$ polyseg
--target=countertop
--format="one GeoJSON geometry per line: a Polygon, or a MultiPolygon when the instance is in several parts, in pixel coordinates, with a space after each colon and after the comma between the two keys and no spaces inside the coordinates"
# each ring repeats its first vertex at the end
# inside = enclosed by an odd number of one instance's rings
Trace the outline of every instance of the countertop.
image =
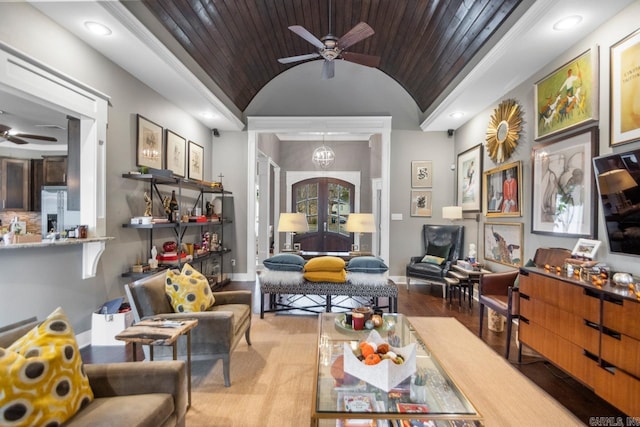
{"type": "Polygon", "coordinates": [[[18,243],[6,245],[2,242],[0,242],[0,250],[34,248],[68,245],[74,245],[95,242],[101,242],[115,239],[112,237],[89,237],[84,239],[76,238],[70,238],[54,240],[45,239],[39,242],[18,243]]]}

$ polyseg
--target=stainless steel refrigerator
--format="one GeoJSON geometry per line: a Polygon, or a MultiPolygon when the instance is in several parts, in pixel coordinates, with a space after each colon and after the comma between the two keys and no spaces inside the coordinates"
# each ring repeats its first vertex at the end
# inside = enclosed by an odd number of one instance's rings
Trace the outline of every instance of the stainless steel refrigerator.
{"type": "Polygon", "coordinates": [[[52,231],[61,232],[69,228],[79,225],[80,221],[80,211],[71,211],[67,209],[67,186],[43,186],[41,196],[42,218],[42,235],[45,236],[52,231]]]}

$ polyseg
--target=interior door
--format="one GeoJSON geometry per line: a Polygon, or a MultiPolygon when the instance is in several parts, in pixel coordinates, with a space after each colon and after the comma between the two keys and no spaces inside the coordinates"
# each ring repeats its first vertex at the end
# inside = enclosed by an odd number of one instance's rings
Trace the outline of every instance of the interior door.
{"type": "Polygon", "coordinates": [[[304,180],[294,184],[292,190],[293,197],[292,204],[292,211],[306,214],[309,227],[309,232],[294,236],[294,243],[300,243],[302,250],[311,251],[349,251],[353,242],[351,234],[347,232],[345,228],[348,215],[353,211],[354,203],[355,186],[348,182],[333,178],[324,177],[304,180]]]}

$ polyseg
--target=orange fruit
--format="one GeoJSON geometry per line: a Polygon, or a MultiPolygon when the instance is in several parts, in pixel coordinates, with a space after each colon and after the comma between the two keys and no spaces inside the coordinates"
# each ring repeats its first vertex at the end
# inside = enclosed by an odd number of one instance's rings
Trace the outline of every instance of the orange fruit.
{"type": "Polygon", "coordinates": [[[365,364],[368,365],[373,365],[377,364],[382,360],[378,354],[374,353],[367,355],[364,361],[365,364]]]}

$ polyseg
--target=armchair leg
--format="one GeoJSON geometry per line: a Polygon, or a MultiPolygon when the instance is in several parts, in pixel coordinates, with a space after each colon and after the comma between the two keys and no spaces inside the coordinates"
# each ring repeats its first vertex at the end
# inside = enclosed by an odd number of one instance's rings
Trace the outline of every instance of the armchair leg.
{"type": "Polygon", "coordinates": [[[507,337],[505,338],[507,339],[505,357],[508,361],[510,353],[511,336],[513,323],[511,316],[507,316],[507,329],[506,333],[507,337]]]}
{"type": "Polygon", "coordinates": [[[248,345],[251,346],[250,331],[251,329],[249,325],[245,333],[245,338],[248,345]]]}
{"type": "Polygon", "coordinates": [[[484,304],[480,303],[479,306],[480,311],[479,312],[479,331],[478,335],[481,339],[482,337],[483,329],[484,309],[484,304]]]}
{"type": "Polygon", "coordinates": [[[410,278],[407,276],[406,278],[407,290],[409,293],[410,291],[410,278]]]}
{"type": "Polygon", "coordinates": [[[222,357],[223,367],[223,372],[225,387],[230,387],[230,356],[227,354],[222,357]]]}

